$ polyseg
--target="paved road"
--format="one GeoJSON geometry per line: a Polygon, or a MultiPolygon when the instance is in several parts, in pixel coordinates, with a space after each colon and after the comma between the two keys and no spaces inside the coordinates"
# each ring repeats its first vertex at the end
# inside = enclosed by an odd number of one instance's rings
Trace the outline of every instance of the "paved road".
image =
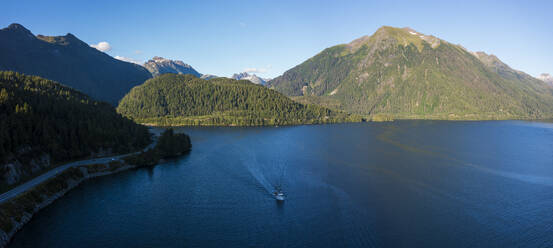
{"type": "MultiPolygon", "coordinates": [[[[108,157],[99,158],[77,161],[65,164],[57,167],[39,176],[4,193],[0,195],[0,204],[28,190],[67,169],[73,167],[92,164],[101,164],[108,163],[114,161],[121,161],[121,158],[130,155],[134,154],[138,154],[139,152],[132,153],[114,156],[108,157]]],[[[145,148],[144,151],[154,147],[157,142],[157,137],[154,136],[152,144],[145,148]]]]}

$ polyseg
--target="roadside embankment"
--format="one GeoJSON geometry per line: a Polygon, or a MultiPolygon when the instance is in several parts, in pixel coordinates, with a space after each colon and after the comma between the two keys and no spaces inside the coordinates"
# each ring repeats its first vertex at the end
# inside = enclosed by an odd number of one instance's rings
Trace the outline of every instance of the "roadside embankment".
{"type": "Polygon", "coordinates": [[[32,216],[40,210],[47,206],[57,199],[61,197],[84,181],[91,178],[112,174],[135,167],[136,166],[124,164],[117,161],[106,164],[95,164],[69,168],[52,178],[42,183],[14,198],[1,204],[0,205],[0,247],[5,247],[16,232],[22,228],[25,224],[31,220],[32,216]]]}
{"type": "Polygon", "coordinates": [[[176,134],[170,129],[164,132],[159,138],[154,148],[122,158],[122,161],[117,160],[109,163],[102,163],[70,167],[60,172],[54,176],[28,190],[21,193],[10,199],[0,203],[0,248],[5,247],[14,235],[18,231],[38,212],[83,182],[91,178],[108,175],[123,171],[128,169],[155,165],[167,158],[180,156],[191,150],[191,144],[189,136],[185,134],[176,134]]]}

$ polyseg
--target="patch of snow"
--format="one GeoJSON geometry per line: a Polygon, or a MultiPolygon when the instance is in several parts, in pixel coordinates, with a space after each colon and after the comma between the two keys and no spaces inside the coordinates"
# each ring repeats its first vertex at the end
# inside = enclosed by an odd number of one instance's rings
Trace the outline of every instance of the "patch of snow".
{"type": "Polygon", "coordinates": [[[413,35],[417,35],[417,33],[412,31],[409,31],[409,33],[413,35]]]}
{"type": "Polygon", "coordinates": [[[334,95],[338,92],[338,88],[337,88],[331,92],[330,95],[334,95]]]}

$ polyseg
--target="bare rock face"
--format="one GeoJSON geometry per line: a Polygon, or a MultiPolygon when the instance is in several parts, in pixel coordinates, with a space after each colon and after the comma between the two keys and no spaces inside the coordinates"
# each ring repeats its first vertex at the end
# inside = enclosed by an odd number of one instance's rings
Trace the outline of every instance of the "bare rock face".
{"type": "Polygon", "coordinates": [[[2,180],[7,183],[5,184],[12,185],[20,180],[21,176],[21,171],[17,168],[21,168],[21,164],[19,162],[15,162],[13,163],[9,163],[4,165],[2,179],[2,180]]]}
{"type": "Polygon", "coordinates": [[[214,78],[218,78],[218,76],[209,74],[203,74],[200,78],[205,80],[209,80],[214,78]]]}
{"type": "MultiPolygon", "coordinates": [[[[0,175],[1,181],[8,185],[12,185],[19,182],[24,177],[30,176],[47,168],[51,167],[51,157],[47,154],[43,154],[31,159],[17,159],[11,158],[10,162],[0,165],[0,175]]],[[[23,148],[20,152],[23,150],[31,149],[29,148],[23,148]]]]}
{"type": "Polygon", "coordinates": [[[543,81],[551,85],[552,87],[553,85],[553,76],[552,76],[548,73],[541,73],[543,74],[539,74],[541,75],[537,77],[538,79],[543,81]]]}
{"type": "Polygon", "coordinates": [[[152,75],[154,77],[167,73],[184,74],[191,74],[197,77],[201,77],[202,75],[189,65],[179,60],[173,60],[167,59],[160,57],[156,56],[144,63],[144,66],[152,75]]]}
{"type": "Polygon", "coordinates": [[[241,72],[243,73],[233,74],[232,78],[238,80],[247,80],[251,82],[256,84],[265,85],[268,80],[266,79],[261,78],[254,74],[250,74],[246,72],[241,72]]]}

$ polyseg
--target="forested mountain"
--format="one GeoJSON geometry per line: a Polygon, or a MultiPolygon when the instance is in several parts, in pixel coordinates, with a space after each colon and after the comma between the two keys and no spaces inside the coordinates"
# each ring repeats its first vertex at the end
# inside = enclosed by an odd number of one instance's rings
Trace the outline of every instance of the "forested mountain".
{"type": "Polygon", "coordinates": [[[354,116],[313,105],[304,105],[293,101],[277,92],[244,80],[239,81],[226,78],[217,78],[205,80],[189,75],[164,74],[149,80],[143,84],[132,89],[121,101],[117,109],[118,112],[141,123],[156,125],[275,125],[339,122],[354,120],[354,116]]]}
{"type": "Polygon", "coordinates": [[[107,103],[96,101],[84,94],[58,83],[36,76],[28,76],[15,72],[5,72],[0,72],[0,186],[16,183],[24,177],[29,176],[56,163],[81,158],[95,154],[119,153],[133,151],[146,146],[150,141],[150,136],[146,127],[136,124],[132,121],[119,115],[112,106],[107,103]]]}
{"type": "Polygon", "coordinates": [[[494,56],[483,53],[472,53],[460,46],[452,44],[432,36],[422,34],[408,28],[382,27],[371,36],[365,36],[346,44],[330,47],[280,76],[269,82],[268,86],[296,99],[301,102],[314,102],[335,108],[365,115],[389,115],[395,118],[475,119],[553,118],[553,88],[546,84],[524,73],[512,69],[494,56]]]}
{"type": "Polygon", "coordinates": [[[63,36],[36,36],[19,24],[12,24],[8,27],[0,30],[0,70],[10,70],[32,75],[36,75],[59,82],[85,93],[99,100],[106,101],[115,105],[133,87],[140,84],[152,76],[143,66],[118,60],[88,45],[71,34],[63,36]]]}
{"type": "Polygon", "coordinates": [[[156,56],[149,60],[143,66],[151,73],[153,77],[158,76],[162,74],[168,73],[183,74],[191,74],[197,77],[199,77],[202,75],[199,73],[191,66],[181,61],[177,60],[171,60],[156,56]]]}

